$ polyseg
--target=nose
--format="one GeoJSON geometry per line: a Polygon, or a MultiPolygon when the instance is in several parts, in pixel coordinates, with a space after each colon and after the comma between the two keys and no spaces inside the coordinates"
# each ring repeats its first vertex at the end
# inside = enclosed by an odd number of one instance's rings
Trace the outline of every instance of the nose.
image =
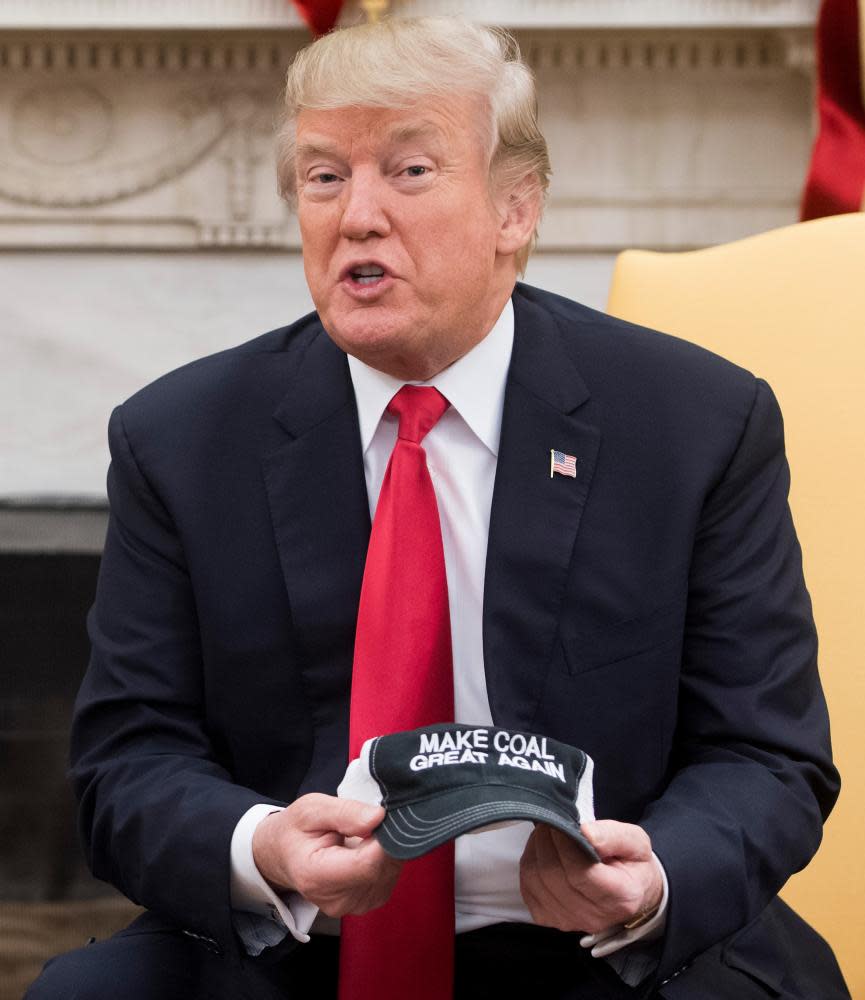
{"type": "Polygon", "coordinates": [[[387,208],[387,183],[376,170],[354,170],[342,191],[343,203],[340,224],[340,234],[349,239],[360,240],[375,236],[384,237],[390,233],[390,223],[387,208]]]}

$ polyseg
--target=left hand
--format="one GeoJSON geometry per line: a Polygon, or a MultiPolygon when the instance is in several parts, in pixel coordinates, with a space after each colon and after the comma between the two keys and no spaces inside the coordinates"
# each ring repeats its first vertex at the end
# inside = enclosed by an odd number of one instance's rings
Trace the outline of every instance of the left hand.
{"type": "Polygon", "coordinates": [[[657,907],[663,896],[663,883],[658,863],[652,853],[650,837],[640,826],[610,820],[584,822],[581,830],[598,852],[602,863],[592,862],[572,839],[560,831],[545,824],[537,824],[528,841],[520,862],[520,891],[535,923],[567,931],[579,931],[596,934],[616,925],[624,924],[657,907]]]}

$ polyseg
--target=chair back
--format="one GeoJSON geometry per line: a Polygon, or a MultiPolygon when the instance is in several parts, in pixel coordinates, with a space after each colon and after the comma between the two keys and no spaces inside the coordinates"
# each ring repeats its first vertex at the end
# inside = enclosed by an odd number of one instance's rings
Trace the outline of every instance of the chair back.
{"type": "Polygon", "coordinates": [[[608,304],[610,314],[698,343],[768,380],[782,407],[792,480],[790,501],[803,551],[806,581],[812,598],[820,640],[820,669],[831,717],[833,746],[843,785],[839,803],[827,822],[820,852],[805,871],[792,878],[781,895],[832,944],[854,997],[865,996],[865,861],[865,626],[865,212],[797,224],[725,245],[683,253],[623,252],[616,263],[608,304]]]}

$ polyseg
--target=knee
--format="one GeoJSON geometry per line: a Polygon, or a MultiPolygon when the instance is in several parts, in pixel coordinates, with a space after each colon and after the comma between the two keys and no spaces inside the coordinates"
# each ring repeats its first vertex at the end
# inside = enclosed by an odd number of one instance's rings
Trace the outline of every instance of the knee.
{"type": "Polygon", "coordinates": [[[187,1000],[195,994],[198,970],[193,956],[177,936],[154,934],[130,934],[122,933],[108,940],[87,946],[51,959],[25,995],[24,1000],[116,1000],[121,997],[125,1000],[187,1000]]]}
{"type": "Polygon", "coordinates": [[[99,981],[100,974],[99,965],[89,953],[94,949],[85,947],[52,958],[45,965],[40,975],[31,985],[24,995],[23,1000],[109,1000],[112,994],[116,995],[116,981],[113,990],[107,989],[101,992],[99,981]]]}

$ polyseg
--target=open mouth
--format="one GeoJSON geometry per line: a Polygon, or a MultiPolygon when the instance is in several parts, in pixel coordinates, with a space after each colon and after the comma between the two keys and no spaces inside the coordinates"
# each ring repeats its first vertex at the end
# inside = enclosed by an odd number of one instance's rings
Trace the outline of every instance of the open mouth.
{"type": "Polygon", "coordinates": [[[384,268],[378,265],[370,264],[366,265],[360,265],[349,269],[348,274],[349,279],[355,284],[362,286],[371,285],[383,279],[386,273],[384,268]]]}

